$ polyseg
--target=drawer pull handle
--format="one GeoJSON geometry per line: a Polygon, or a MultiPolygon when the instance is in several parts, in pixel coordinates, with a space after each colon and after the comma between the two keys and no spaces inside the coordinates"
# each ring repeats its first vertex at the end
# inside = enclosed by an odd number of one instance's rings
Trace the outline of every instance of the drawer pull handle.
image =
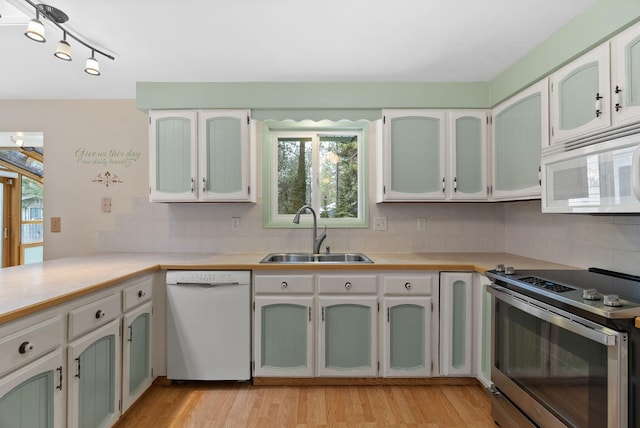
{"type": "Polygon", "coordinates": [[[405,283],[405,287],[408,291],[409,290],[412,288],[412,284],[410,282],[406,282],[408,283],[405,283]]]}
{"type": "Polygon", "coordinates": [[[105,312],[101,310],[98,310],[95,315],[96,320],[97,319],[101,319],[105,317],[105,312]]]}
{"type": "Polygon", "coordinates": [[[19,353],[21,354],[25,354],[30,352],[33,350],[34,346],[32,343],[28,342],[23,342],[19,347],[19,353]]]}
{"type": "Polygon", "coordinates": [[[288,287],[288,283],[284,281],[281,283],[281,287],[284,289],[286,289],[288,287]]]}
{"type": "Polygon", "coordinates": [[[352,285],[350,282],[346,282],[345,284],[345,288],[348,290],[349,289],[351,289],[352,285]]]}
{"type": "Polygon", "coordinates": [[[138,298],[141,298],[145,296],[146,294],[143,290],[139,290],[137,296],[138,294],[138,298]]]}

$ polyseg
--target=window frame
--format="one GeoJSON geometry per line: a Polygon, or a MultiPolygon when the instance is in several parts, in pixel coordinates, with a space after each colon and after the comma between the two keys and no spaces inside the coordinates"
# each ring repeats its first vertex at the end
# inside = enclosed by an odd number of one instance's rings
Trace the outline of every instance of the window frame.
{"type": "MultiPolygon", "coordinates": [[[[347,120],[335,121],[326,120],[320,121],[305,120],[301,121],[294,121],[290,120],[282,121],[267,120],[263,122],[263,228],[289,228],[312,227],[314,217],[310,214],[305,214],[300,217],[300,224],[293,224],[294,214],[281,214],[277,213],[277,165],[277,138],[288,135],[297,136],[304,134],[313,134],[319,136],[349,134],[358,134],[358,217],[348,218],[320,218],[319,205],[320,199],[318,194],[312,196],[313,201],[306,201],[312,204],[317,215],[318,226],[333,228],[367,228],[369,224],[369,178],[368,174],[369,154],[368,148],[369,134],[369,121],[364,120],[354,121],[347,120]]],[[[314,157],[313,174],[312,180],[317,180],[319,169],[314,157]]]]}

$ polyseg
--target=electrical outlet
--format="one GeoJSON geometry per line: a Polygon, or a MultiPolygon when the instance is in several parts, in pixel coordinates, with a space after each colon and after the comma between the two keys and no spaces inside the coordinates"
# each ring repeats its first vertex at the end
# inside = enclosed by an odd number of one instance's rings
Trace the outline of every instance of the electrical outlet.
{"type": "Polygon", "coordinates": [[[238,217],[232,217],[231,226],[232,231],[236,231],[240,229],[240,218],[238,217]]]}
{"type": "Polygon", "coordinates": [[[111,204],[112,206],[111,198],[109,197],[103,197],[101,201],[101,206],[102,212],[106,213],[110,213],[111,211],[111,204]]]}
{"type": "Polygon", "coordinates": [[[419,217],[418,219],[417,217],[417,223],[416,227],[418,231],[425,231],[427,228],[427,218],[423,217],[419,217]]]}
{"type": "Polygon", "coordinates": [[[385,217],[374,217],[374,221],[373,228],[374,230],[383,231],[387,230],[387,218],[385,217]]]}
{"type": "Polygon", "coordinates": [[[51,222],[50,224],[51,228],[51,232],[54,233],[61,232],[61,218],[59,217],[51,217],[51,222]]]}

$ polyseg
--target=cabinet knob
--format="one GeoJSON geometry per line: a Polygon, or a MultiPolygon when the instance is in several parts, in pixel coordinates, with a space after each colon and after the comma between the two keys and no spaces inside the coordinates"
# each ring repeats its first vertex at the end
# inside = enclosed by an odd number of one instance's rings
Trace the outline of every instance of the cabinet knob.
{"type": "Polygon", "coordinates": [[[33,350],[34,346],[32,343],[28,342],[23,342],[19,347],[19,353],[21,354],[25,354],[33,350]]]}
{"type": "Polygon", "coordinates": [[[349,289],[353,286],[352,285],[351,283],[347,281],[345,284],[345,288],[348,289],[349,289]]]}
{"type": "Polygon", "coordinates": [[[139,299],[140,298],[141,298],[145,296],[145,292],[143,290],[139,290],[137,294],[139,299]]]}
{"type": "Polygon", "coordinates": [[[101,310],[98,310],[95,315],[95,318],[98,319],[104,318],[106,314],[101,310]]]}
{"type": "Polygon", "coordinates": [[[284,281],[281,283],[281,287],[284,289],[286,289],[288,287],[288,283],[284,281]]]}
{"type": "Polygon", "coordinates": [[[409,290],[412,288],[412,284],[410,282],[406,282],[408,283],[405,283],[405,287],[408,291],[409,290]]]}

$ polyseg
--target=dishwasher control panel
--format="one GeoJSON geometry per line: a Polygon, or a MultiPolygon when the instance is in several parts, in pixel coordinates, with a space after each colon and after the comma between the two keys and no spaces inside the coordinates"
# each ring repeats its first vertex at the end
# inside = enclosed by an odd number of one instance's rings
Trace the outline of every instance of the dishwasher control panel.
{"type": "Polygon", "coordinates": [[[191,271],[177,271],[171,270],[167,272],[166,284],[250,284],[250,271],[215,271],[211,270],[191,271]]]}

